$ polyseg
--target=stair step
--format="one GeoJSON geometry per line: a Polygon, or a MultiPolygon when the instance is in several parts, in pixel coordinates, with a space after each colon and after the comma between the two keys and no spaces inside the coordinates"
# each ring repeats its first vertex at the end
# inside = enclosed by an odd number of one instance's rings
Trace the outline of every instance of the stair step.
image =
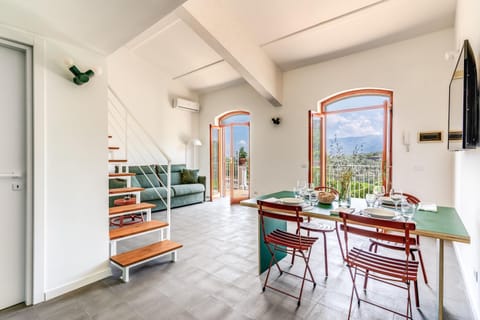
{"type": "Polygon", "coordinates": [[[134,192],[139,192],[144,190],[144,188],[138,187],[129,187],[125,188],[121,188],[109,189],[109,193],[110,195],[117,194],[129,193],[129,192],[133,193],[134,192]]]}
{"type": "Polygon", "coordinates": [[[144,261],[174,251],[184,246],[180,244],[169,240],[164,240],[144,247],[139,248],[126,252],[113,256],[110,259],[117,264],[122,267],[127,267],[144,261]]]}
{"type": "Polygon", "coordinates": [[[123,177],[134,176],[137,174],[133,173],[109,173],[109,177],[123,177]]]}
{"type": "Polygon", "coordinates": [[[109,161],[108,159],[109,163],[126,163],[129,161],[125,159],[109,159],[109,161]]]}
{"type": "Polygon", "coordinates": [[[133,204],[120,206],[117,206],[109,208],[109,215],[117,215],[123,213],[133,213],[138,211],[142,211],[148,209],[152,209],[156,207],[154,204],[148,203],[137,203],[133,204]]]}
{"type": "Polygon", "coordinates": [[[126,226],[119,228],[110,230],[110,240],[115,240],[129,236],[141,234],[150,231],[166,227],[168,226],[168,223],[161,221],[153,220],[151,221],[143,222],[126,226]]]}
{"type": "Polygon", "coordinates": [[[114,146],[110,146],[109,145],[108,150],[119,150],[120,148],[121,147],[114,146]]]}

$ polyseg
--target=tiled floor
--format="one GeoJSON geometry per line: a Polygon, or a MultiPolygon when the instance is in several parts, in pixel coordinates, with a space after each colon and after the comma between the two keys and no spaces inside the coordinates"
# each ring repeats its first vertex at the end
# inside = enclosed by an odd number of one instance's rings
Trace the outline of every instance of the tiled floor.
{"type": "MultiPolygon", "coordinates": [[[[0,319],[48,319],[52,320],[89,319],[237,319],[345,319],[348,308],[351,284],[347,268],[343,265],[334,233],[328,236],[329,261],[329,278],[324,278],[322,243],[316,244],[311,263],[318,285],[313,291],[311,284],[306,284],[301,306],[297,308],[296,300],[267,289],[263,294],[261,289],[263,276],[257,276],[257,214],[255,209],[238,206],[230,206],[224,201],[190,206],[172,210],[172,239],[181,242],[184,246],[179,253],[178,262],[172,263],[158,260],[132,270],[130,283],[122,283],[118,278],[118,272],[114,269],[114,276],[52,300],[32,307],[16,307],[0,312],[0,319]]],[[[464,292],[465,288],[451,244],[446,245],[445,319],[472,319],[473,315],[464,292]]],[[[429,285],[424,285],[422,277],[419,283],[422,309],[414,311],[414,319],[436,319],[435,294],[435,242],[428,239],[422,239],[422,247],[429,277],[429,285]]],[[[378,285],[371,281],[368,290],[369,297],[375,296],[385,303],[404,309],[404,292],[378,285]]],[[[362,303],[360,308],[355,307],[353,319],[401,319],[383,310],[362,303]]],[[[298,288],[299,281],[295,277],[283,276],[275,280],[275,284],[287,288],[298,288]]],[[[150,238],[131,240],[118,247],[124,251],[150,238]]],[[[162,212],[152,216],[161,220],[162,212]]],[[[300,268],[300,263],[293,268],[300,268]]]]}

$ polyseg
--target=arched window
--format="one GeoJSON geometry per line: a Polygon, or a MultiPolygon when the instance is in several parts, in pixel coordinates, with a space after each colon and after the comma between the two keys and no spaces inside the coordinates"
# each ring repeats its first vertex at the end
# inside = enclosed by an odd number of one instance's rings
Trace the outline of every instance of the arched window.
{"type": "Polygon", "coordinates": [[[385,190],[389,190],[391,183],[391,154],[392,112],[393,92],[389,90],[377,89],[359,89],[340,93],[320,101],[318,111],[309,111],[309,179],[317,185],[330,186],[339,189],[339,175],[347,168],[351,169],[353,173],[351,185],[352,196],[359,197],[364,197],[365,193],[372,191],[374,185],[385,185],[385,190]]]}

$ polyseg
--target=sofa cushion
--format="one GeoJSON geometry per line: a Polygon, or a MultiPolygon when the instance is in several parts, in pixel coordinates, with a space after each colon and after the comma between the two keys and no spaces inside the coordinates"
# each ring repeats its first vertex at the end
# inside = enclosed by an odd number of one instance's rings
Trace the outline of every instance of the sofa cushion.
{"type": "Polygon", "coordinates": [[[188,169],[183,169],[181,173],[181,183],[184,184],[188,184],[197,183],[198,181],[198,174],[199,170],[197,169],[192,170],[188,169]]]}
{"type": "MultiPolygon", "coordinates": [[[[135,177],[140,186],[146,188],[158,187],[161,185],[160,184],[156,175],[154,174],[149,174],[143,175],[139,174],[135,176],[135,177]]],[[[133,178],[132,181],[132,186],[134,186],[133,183],[133,178]]]]}
{"type": "Polygon", "coordinates": [[[204,192],[205,188],[203,184],[200,184],[197,183],[193,184],[188,184],[172,185],[172,189],[174,190],[174,197],[179,196],[191,194],[204,192]]]}
{"type": "MultiPolygon", "coordinates": [[[[171,172],[180,172],[187,167],[186,166],[185,164],[172,164],[171,167],[171,172]]],[[[165,174],[167,173],[168,165],[159,165],[157,168],[159,174],[165,174]]]]}
{"type": "Polygon", "coordinates": [[[142,202],[145,201],[147,202],[151,200],[156,200],[160,199],[160,198],[156,191],[158,191],[158,192],[162,198],[166,201],[167,195],[167,190],[164,188],[160,188],[148,188],[141,192],[141,200],[142,202]]]}

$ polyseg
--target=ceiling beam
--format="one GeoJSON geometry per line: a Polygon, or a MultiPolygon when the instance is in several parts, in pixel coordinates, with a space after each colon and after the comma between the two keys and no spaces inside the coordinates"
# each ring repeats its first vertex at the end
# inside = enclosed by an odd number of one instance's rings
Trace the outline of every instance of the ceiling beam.
{"type": "Polygon", "coordinates": [[[214,50],[240,74],[254,89],[274,106],[281,106],[283,93],[283,76],[281,71],[276,65],[254,41],[247,35],[242,27],[228,11],[224,9],[218,0],[190,0],[176,10],[175,13],[214,50]]]}

